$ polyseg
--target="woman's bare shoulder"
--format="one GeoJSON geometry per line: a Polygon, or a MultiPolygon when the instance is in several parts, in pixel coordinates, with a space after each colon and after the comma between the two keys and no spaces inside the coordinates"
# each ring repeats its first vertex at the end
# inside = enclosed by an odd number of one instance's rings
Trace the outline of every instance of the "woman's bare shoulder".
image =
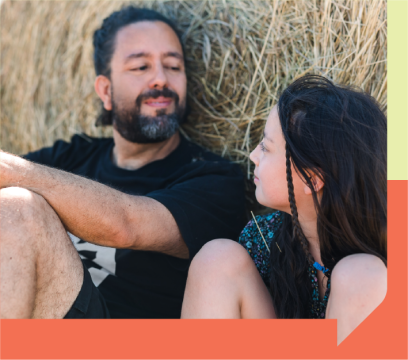
{"type": "Polygon", "coordinates": [[[345,307],[349,302],[352,307],[363,305],[370,307],[379,305],[384,298],[387,290],[387,269],[383,261],[379,258],[373,255],[367,254],[354,254],[344,258],[337,263],[332,272],[331,277],[331,296],[341,296],[345,307]]]}
{"type": "Polygon", "coordinates": [[[350,285],[353,283],[358,283],[373,278],[386,276],[387,269],[383,261],[379,257],[369,254],[362,253],[360,254],[354,254],[343,258],[337,263],[332,272],[332,281],[337,280],[341,282],[346,281],[350,285]]]}

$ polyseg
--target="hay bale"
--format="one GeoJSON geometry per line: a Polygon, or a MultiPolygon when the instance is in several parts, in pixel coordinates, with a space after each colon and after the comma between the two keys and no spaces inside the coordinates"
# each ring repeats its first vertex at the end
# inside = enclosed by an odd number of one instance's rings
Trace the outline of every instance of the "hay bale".
{"type": "MultiPolygon", "coordinates": [[[[294,79],[309,71],[326,76],[337,82],[357,85],[373,95],[386,111],[387,82],[386,63],[387,49],[386,0],[279,0],[269,1],[249,0],[202,1],[135,1],[131,4],[155,9],[175,20],[184,34],[189,82],[189,96],[192,112],[187,123],[182,130],[190,139],[240,164],[249,178],[252,170],[248,155],[259,141],[269,110],[276,102],[279,93],[294,79]]],[[[75,132],[85,132],[94,136],[110,135],[111,129],[95,128],[95,121],[101,105],[93,89],[94,75],[92,60],[92,34],[106,16],[130,2],[110,1],[69,1],[59,2],[37,1],[7,1],[2,3],[1,20],[1,68],[0,73],[1,95],[1,145],[3,149],[19,154],[51,144],[58,138],[69,139],[75,132]]]]}

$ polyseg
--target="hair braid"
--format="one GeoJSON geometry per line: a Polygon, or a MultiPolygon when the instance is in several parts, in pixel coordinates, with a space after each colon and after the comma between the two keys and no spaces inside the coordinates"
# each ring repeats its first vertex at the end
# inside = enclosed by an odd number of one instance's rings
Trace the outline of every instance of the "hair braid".
{"type": "Polygon", "coordinates": [[[293,183],[291,167],[291,157],[288,145],[286,142],[286,169],[288,189],[289,197],[289,201],[292,215],[293,235],[293,239],[297,238],[300,242],[302,246],[303,250],[310,265],[313,265],[314,261],[313,257],[309,251],[309,243],[304,235],[298,220],[298,214],[295,200],[293,183]]]}

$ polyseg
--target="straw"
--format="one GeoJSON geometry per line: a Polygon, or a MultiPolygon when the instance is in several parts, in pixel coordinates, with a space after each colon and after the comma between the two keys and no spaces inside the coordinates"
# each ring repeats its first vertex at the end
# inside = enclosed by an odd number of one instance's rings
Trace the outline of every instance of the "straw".
{"type": "MultiPolygon", "coordinates": [[[[306,73],[311,72],[325,76],[336,82],[359,86],[376,98],[385,112],[387,104],[387,74],[386,69],[387,47],[386,0],[327,0],[221,1],[207,0],[203,1],[136,1],[131,4],[155,9],[174,20],[182,31],[186,49],[189,96],[192,111],[182,131],[191,140],[241,165],[248,179],[252,177],[253,167],[249,159],[250,152],[260,141],[267,116],[282,90],[295,79],[306,73]]],[[[92,136],[110,136],[111,128],[95,128],[95,121],[100,108],[100,101],[94,91],[93,84],[95,76],[92,60],[92,34],[106,16],[130,2],[112,1],[4,1],[2,5],[0,29],[1,43],[0,92],[1,120],[1,149],[20,154],[50,145],[58,138],[68,140],[75,133],[85,132],[92,136]]],[[[248,200],[251,208],[257,211],[253,182],[247,181],[248,200]]]]}

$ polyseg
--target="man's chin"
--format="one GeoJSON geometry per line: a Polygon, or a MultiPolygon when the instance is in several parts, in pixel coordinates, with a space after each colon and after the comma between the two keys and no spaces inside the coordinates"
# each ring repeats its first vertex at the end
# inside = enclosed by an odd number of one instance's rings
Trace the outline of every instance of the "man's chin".
{"type": "Polygon", "coordinates": [[[140,144],[151,144],[163,142],[169,139],[177,133],[178,133],[179,128],[178,124],[171,128],[162,129],[157,123],[153,125],[154,129],[151,129],[149,125],[145,123],[145,125],[143,128],[135,129],[131,127],[126,127],[120,126],[116,123],[113,124],[113,126],[116,131],[121,137],[130,142],[140,144]]]}

